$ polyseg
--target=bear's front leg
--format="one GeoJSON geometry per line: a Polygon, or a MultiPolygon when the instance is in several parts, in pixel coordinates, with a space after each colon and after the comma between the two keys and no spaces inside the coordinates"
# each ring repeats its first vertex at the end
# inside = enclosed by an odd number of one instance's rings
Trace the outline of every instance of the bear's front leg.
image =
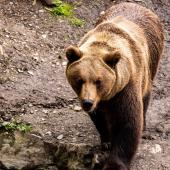
{"type": "Polygon", "coordinates": [[[110,116],[109,120],[111,120],[107,123],[112,124],[112,127],[110,131],[111,143],[111,149],[110,154],[108,158],[108,160],[103,168],[103,170],[129,170],[129,167],[133,157],[136,151],[142,131],[143,123],[143,112],[142,97],[140,100],[140,94],[139,96],[138,91],[131,87],[127,87],[112,99],[111,111],[108,116],[110,116]]]}
{"type": "Polygon", "coordinates": [[[110,148],[110,142],[108,129],[107,125],[107,121],[104,119],[106,119],[104,113],[103,114],[100,110],[96,109],[93,113],[90,113],[90,117],[94,124],[100,135],[102,150],[109,150],[110,148]]]}

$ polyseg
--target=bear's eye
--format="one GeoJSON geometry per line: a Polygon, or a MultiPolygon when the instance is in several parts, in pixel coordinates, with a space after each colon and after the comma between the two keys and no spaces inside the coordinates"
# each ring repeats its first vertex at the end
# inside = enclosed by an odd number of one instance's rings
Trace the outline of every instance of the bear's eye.
{"type": "Polygon", "coordinates": [[[100,88],[101,84],[101,80],[99,78],[97,81],[96,79],[96,83],[95,81],[97,88],[100,88]]]}
{"type": "Polygon", "coordinates": [[[84,80],[82,79],[78,79],[77,82],[77,83],[80,87],[84,82],[84,80]]]}

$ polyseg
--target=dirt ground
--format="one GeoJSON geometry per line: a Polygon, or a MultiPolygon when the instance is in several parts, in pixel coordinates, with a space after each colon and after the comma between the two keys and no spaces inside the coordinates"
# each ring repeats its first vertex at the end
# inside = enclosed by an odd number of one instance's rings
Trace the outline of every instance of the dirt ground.
{"type": "MultiPolygon", "coordinates": [[[[86,0],[68,1],[74,3],[77,17],[84,19],[86,24],[82,27],[78,27],[70,24],[67,19],[60,17],[52,16],[39,1],[33,6],[33,1],[15,0],[0,0],[0,121],[9,121],[15,118],[31,123],[34,131],[44,139],[57,142],[83,144],[97,146],[100,142],[97,132],[87,114],[83,112],[79,106],[78,100],[66,80],[65,73],[66,61],[64,53],[64,49],[71,44],[76,44],[83,35],[94,26],[96,19],[101,11],[105,10],[113,4],[123,2],[123,0],[109,1],[111,0],[86,0]]],[[[136,2],[145,6],[155,11],[161,19],[164,24],[166,37],[164,53],[157,76],[155,80],[149,109],[147,113],[147,127],[132,166],[132,170],[170,170],[170,56],[170,0],[134,0],[130,2],[136,2]]],[[[7,169],[6,164],[9,155],[5,158],[0,151],[0,169],[7,169]]],[[[9,165],[10,169],[18,169],[13,165],[9,165]]],[[[0,143],[0,150],[2,148],[0,143]]]]}

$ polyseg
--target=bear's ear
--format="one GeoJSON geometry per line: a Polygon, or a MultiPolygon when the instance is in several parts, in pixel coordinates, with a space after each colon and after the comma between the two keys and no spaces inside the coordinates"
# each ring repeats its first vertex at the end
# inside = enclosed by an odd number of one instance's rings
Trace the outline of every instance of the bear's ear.
{"type": "Polygon", "coordinates": [[[110,53],[105,55],[104,60],[107,65],[112,68],[114,68],[120,59],[121,57],[120,53],[117,51],[110,53]]]}
{"type": "Polygon", "coordinates": [[[73,62],[76,61],[81,58],[82,54],[82,53],[79,49],[78,47],[69,46],[66,50],[66,56],[70,64],[71,63],[73,62]]]}

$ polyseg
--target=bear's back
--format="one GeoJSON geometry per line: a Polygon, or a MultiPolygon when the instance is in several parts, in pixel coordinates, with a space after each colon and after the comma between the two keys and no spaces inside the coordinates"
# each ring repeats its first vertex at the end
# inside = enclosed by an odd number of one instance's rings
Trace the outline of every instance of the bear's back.
{"type": "Polygon", "coordinates": [[[110,8],[99,20],[97,24],[99,24],[104,21],[111,20],[116,17],[118,16],[122,16],[136,24],[143,30],[147,40],[150,57],[150,62],[151,78],[153,79],[156,73],[159,60],[163,50],[163,42],[164,38],[163,33],[163,29],[158,17],[150,10],[146,8],[136,4],[130,3],[121,3],[110,8]]]}

